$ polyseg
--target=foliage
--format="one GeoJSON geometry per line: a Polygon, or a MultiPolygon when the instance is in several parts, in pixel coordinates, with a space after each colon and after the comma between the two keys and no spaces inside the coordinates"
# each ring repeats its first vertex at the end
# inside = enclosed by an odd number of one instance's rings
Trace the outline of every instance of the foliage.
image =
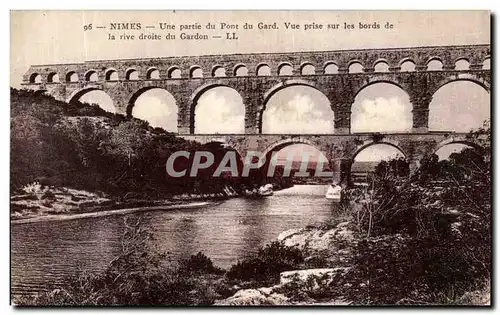
{"type": "Polygon", "coordinates": [[[29,194],[36,194],[43,193],[43,188],[39,182],[35,182],[27,184],[21,188],[24,193],[29,194]]]}
{"type": "Polygon", "coordinates": [[[195,255],[193,255],[188,259],[181,261],[179,270],[183,272],[192,274],[195,273],[220,274],[223,274],[225,271],[215,266],[214,267],[212,260],[202,253],[203,252],[199,252],[195,255]]]}
{"type": "Polygon", "coordinates": [[[68,278],[62,285],[33,297],[22,297],[15,300],[18,305],[132,305],[211,305],[218,299],[225,298],[235,293],[234,282],[239,286],[250,280],[252,284],[273,284],[279,281],[280,272],[297,268],[304,262],[299,250],[287,247],[278,242],[274,242],[260,249],[254,258],[236,264],[227,272],[213,265],[212,261],[201,252],[175,264],[164,254],[159,253],[153,246],[152,232],[143,229],[139,219],[135,221],[126,216],[125,221],[126,230],[122,236],[122,249],[120,255],[113,259],[102,272],[94,273],[85,272],[68,278]]]}
{"type": "Polygon", "coordinates": [[[289,281],[275,289],[274,292],[285,295],[291,302],[313,302],[330,301],[334,297],[338,297],[342,295],[343,286],[341,284],[343,281],[343,277],[342,272],[333,276],[328,274],[318,275],[311,274],[303,281],[298,274],[294,274],[289,281]]]}
{"type": "Polygon", "coordinates": [[[382,161],[376,166],[375,171],[376,176],[383,178],[394,177],[399,178],[403,178],[408,176],[410,172],[409,167],[409,163],[402,157],[396,159],[392,159],[389,161],[382,161]]]}
{"type": "MultiPolygon", "coordinates": [[[[173,178],[166,175],[165,164],[171,153],[179,150],[193,152],[200,149],[207,150],[215,153],[217,162],[221,160],[227,150],[218,144],[203,145],[180,138],[159,128],[153,128],[146,122],[135,118],[129,119],[123,116],[106,112],[96,105],[92,105],[75,102],[70,104],[58,101],[52,97],[22,90],[11,89],[11,191],[16,192],[29,183],[37,182],[42,186],[64,186],[96,192],[101,191],[118,198],[163,199],[173,195],[187,193],[198,194],[202,196],[218,195],[225,196],[224,187],[233,186],[239,191],[244,182],[236,178],[212,176],[214,169],[201,170],[200,176],[193,178],[188,175],[180,178],[173,178]]],[[[192,162],[192,158],[184,162],[186,167],[192,162]]]]}
{"type": "Polygon", "coordinates": [[[165,254],[160,254],[150,246],[151,233],[141,227],[140,221],[132,222],[126,219],[125,223],[127,228],[122,237],[122,251],[120,255],[110,262],[107,268],[102,273],[84,273],[67,279],[62,287],[57,288],[32,298],[19,298],[16,303],[22,305],[179,305],[210,305],[220,296],[215,291],[216,283],[209,273],[215,270],[210,260],[201,254],[192,257],[182,267],[177,267],[166,259],[165,254]],[[189,266],[197,273],[191,275],[187,274],[184,267],[189,266]]]}
{"type": "Polygon", "coordinates": [[[287,270],[297,269],[304,261],[302,254],[298,249],[288,247],[279,242],[272,242],[259,250],[255,256],[237,263],[230,268],[226,275],[229,279],[233,279],[245,281],[256,281],[263,284],[274,284],[279,282],[280,273],[287,270]]]}
{"type": "Polygon", "coordinates": [[[355,267],[347,280],[355,284],[346,293],[352,299],[363,297],[362,303],[375,304],[392,304],[402,302],[415,304],[436,303],[441,292],[453,292],[452,300],[468,291],[474,290],[491,275],[491,176],[488,138],[489,128],[469,134],[475,143],[482,142],[483,149],[466,149],[458,153],[451,154],[449,160],[439,161],[436,155],[426,157],[422,160],[420,169],[409,178],[400,177],[387,173],[387,163],[379,166],[378,171],[370,177],[369,186],[350,191],[353,218],[360,231],[364,232],[365,239],[356,244],[355,267]]]}

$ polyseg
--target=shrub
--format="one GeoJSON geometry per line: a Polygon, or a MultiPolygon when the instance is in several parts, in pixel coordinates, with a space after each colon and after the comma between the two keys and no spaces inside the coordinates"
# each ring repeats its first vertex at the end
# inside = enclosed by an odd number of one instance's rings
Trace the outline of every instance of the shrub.
{"type": "Polygon", "coordinates": [[[454,301],[466,292],[478,289],[484,280],[490,276],[491,266],[491,186],[489,158],[469,150],[450,155],[450,161],[439,161],[436,155],[422,159],[420,169],[410,178],[406,180],[392,176],[385,171],[387,163],[379,167],[379,174],[374,174],[368,188],[351,191],[354,220],[361,231],[365,232],[365,239],[359,242],[354,250],[356,254],[354,267],[345,281],[353,285],[345,292],[348,298],[367,304],[432,304],[444,301],[443,294],[450,301],[454,301]]]}
{"type": "Polygon", "coordinates": [[[50,200],[52,201],[56,199],[56,197],[54,193],[52,191],[48,190],[44,192],[41,198],[42,200],[47,199],[45,200],[50,200]]]}
{"type": "Polygon", "coordinates": [[[310,275],[304,280],[299,277],[298,274],[294,274],[289,282],[275,289],[274,292],[283,294],[291,301],[298,302],[321,301],[331,301],[332,297],[338,297],[342,288],[339,286],[342,276],[340,275],[332,276],[328,274],[320,275],[310,275]]]}
{"type": "Polygon", "coordinates": [[[224,270],[214,266],[212,260],[202,253],[203,252],[199,252],[195,255],[193,255],[188,259],[181,261],[179,269],[181,272],[194,273],[224,274],[224,270]]]}
{"type": "Polygon", "coordinates": [[[27,184],[21,188],[25,193],[30,194],[34,194],[41,193],[43,192],[43,188],[41,184],[38,182],[33,182],[29,184],[27,184]]]}
{"type": "Polygon", "coordinates": [[[95,273],[83,273],[66,279],[62,287],[52,288],[50,292],[43,293],[33,298],[22,298],[14,302],[24,305],[162,305],[210,305],[219,297],[215,289],[214,279],[202,275],[194,269],[197,265],[205,270],[215,269],[210,260],[201,254],[195,255],[183,266],[188,266],[195,271],[194,276],[182,272],[166,259],[164,254],[157,253],[154,249],[147,246],[151,233],[141,228],[139,222],[132,224],[125,221],[126,231],[123,236],[122,246],[122,253],[110,262],[108,266],[103,272],[95,273]]]}
{"type": "Polygon", "coordinates": [[[287,270],[291,270],[299,268],[304,262],[303,254],[298,249],[285,246],[281,243],[275,241],[260,249],[257,254],[250,258],[233,265],[227,273],[226,276],[231,279],[246,281],[256,281],[265,284],[271,284],[279,282],[280,273],[287,270]]]}

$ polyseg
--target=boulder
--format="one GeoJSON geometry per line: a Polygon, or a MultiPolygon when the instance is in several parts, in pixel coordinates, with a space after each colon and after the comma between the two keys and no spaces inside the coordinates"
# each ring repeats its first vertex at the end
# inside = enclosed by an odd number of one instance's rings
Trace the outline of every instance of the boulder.
{"type": "Polygon", "coordinates": [[[355,238],[354,232],[350,229],[349,222],[342,222],[331,228],[306,228],[289,230],[281,233],[278,237],[278,241],[282,242],[285,246],[298,248],[300,250],[304,252],[309,253],[328,251],[332,252],[340,249],[338,245],[343,242],[353,242],[355,238]]]}
{"type": "MultiPolygon", "coordinates": [[[[339,267],[337,268],[325,268],[309,269],[301,270],[285,271],[280,274],[280,285],[284,285],[293,281],[298,281],[303,284],[311,278],[316,279],[323,279],[327,282],[331,281],[335,277],[340,274],[344,274],[351,268],[347,267],[339,267]]],[[[316,280],[315,283],[317,285],[316,280]]]]}
{"type": "Polygon", "coordinates": [[[247,289],[241,290],[237,292],[232,296],[226,299],[222,300],[216,302],[215,305],[280,305],[284,305],[288,304],[288,298],[281,294],[272,293],[273,289],[271,288],[260,288],[258,289],[247,289]]]}

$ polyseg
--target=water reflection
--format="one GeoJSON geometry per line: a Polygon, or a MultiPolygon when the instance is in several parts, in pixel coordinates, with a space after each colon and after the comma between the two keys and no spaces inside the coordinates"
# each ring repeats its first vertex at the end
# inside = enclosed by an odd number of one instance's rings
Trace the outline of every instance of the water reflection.
{"type": "MultiPolygon", "coordinates": [[[[154,238],[151,245],[170,254],[175,259],[184,258],[201,251],[214,260],[216,265],[226,268],[237,261],[250,256],[261,246],[275,239],[283,230],[304,227],[309,224],[328,221],[336,207],[331,201],[324,198],[326,186],[297,186],[277,193],[268,199],[232,199],[206,207],[197,209],[183,209],[137,213],[130,216],[131,221],[141,219],[141,224],[152,232],[154,238]]],[[[65,221],[41,222],[26,224],[12,225],[12,256],[11,260],[12,276],[12,290],[14,294],[34,292],[50,284],[58,284],[65,276],[75,274],[83,270],[102,270],[121,250],[121,236],[125,229],[122,215],[65,221]]]]}

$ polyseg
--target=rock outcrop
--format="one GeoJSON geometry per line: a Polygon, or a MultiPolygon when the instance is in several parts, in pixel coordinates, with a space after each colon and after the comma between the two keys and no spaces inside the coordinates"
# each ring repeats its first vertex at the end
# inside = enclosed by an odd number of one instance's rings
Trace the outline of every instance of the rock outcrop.
{"type": "Polygon", "coordinates": [[[285,246],[299,248],[306,256],[306,266],[316,259],[320,259],[323,267],[325,262],[331,268],[314,268],[298,270],[285,271],[280,274],[280,283],[272,287],[263,287],[256,289],[246,289],[240,290],[230,297],[215,303],[215,305],[349,305],[350,301],[343,300],[342,297],[331,297],[331,299],[317,300],[310,298],[308,294],[324,290],[334,281],[345,274],[350,270],[349,261],[351,254],[350,249],[356,240],[354,232],[349,222],[343,222],[331,227],[310,227],[285,231],[278,236],[278,241],[282,242],[285,246]]]}
{"type": "Polygon", "coordinates": [[[273,288],[267,288],[263,288],[255,289],[247,289],[241,290],[237,292],[232,296],[226,299],[219,301],[217,301],[214,305],[275,305],[284,305],[288,304],[288,298],[283,295],[284,294],[273,293],[273,288]]]}
{"type": "Polygon", "coordinates": [[[326,261],[329,267],[345,267],[349,266],[349,260],[352,256],[351,251],[352,246],[356,241],[355,233],[349,222],[342,222],[333,227],[323,226],[325,227],[310,227],[299,229],[289,230],[281,233],[278,237],[278,241],[282,242],[285,246],[294,247],[300,250],[304,253],[306,262],[320,258],[322,261],[326,261]]]}

